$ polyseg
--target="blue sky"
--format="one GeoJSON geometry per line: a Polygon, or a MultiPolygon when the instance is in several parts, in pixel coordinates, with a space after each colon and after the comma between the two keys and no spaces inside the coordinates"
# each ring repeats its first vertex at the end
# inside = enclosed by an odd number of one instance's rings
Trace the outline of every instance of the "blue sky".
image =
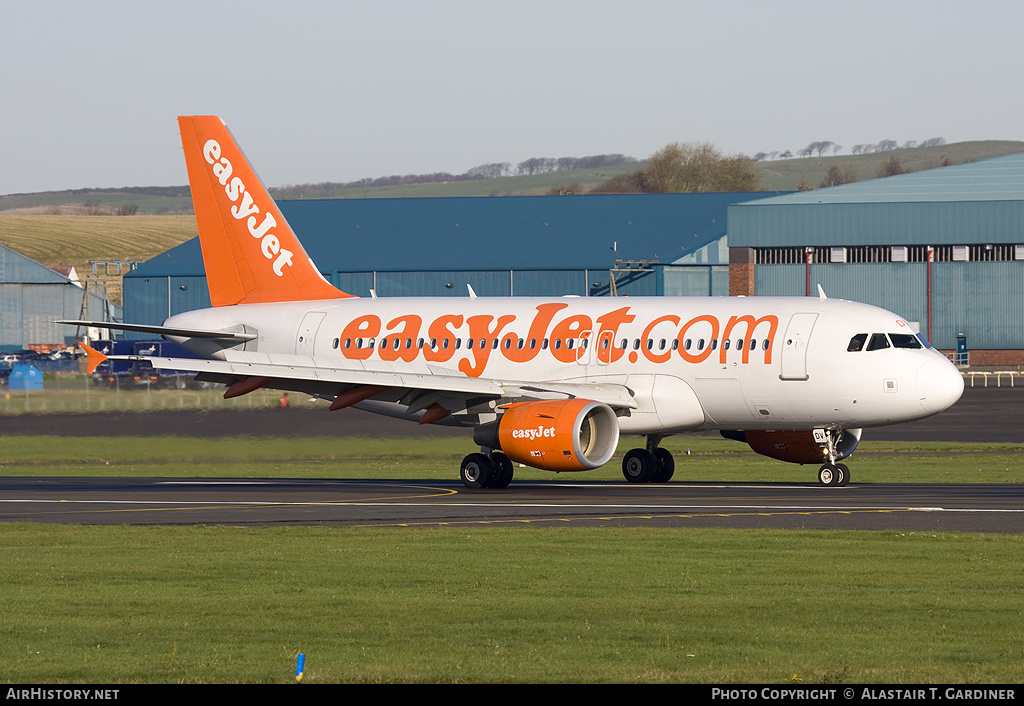
{"type": "Polygon", "coordinates": [[[89,187],[176,185],[187,183],[175,119],[178,114],[218,114],[225,120],[268,186],[439,171],[460,173],[481,163],[620,152],[643,159],[670,142],[709,141],[726,153],[800,149],[814,140],[831,140],[845,147],[888,139],[1024,139],[1024,92],[1020,91],[1022,4],[981,0],[962,2],[903,0],[849,2],[692,2],[574,0],[325,2],[314,0],[226,2],[17,2],[5,0],[0,57],[4,70],[0,132],[0,194],[89,187]]]}

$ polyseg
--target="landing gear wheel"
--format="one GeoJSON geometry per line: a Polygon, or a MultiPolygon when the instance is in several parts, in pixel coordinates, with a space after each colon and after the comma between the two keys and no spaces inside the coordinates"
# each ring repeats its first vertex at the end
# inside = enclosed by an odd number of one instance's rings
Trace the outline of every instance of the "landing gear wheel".
{"type": "Polygon", "coordinates": [[[488,487],[498,489],[506,488],[511,483],[514,473],[514,469],[512,461],[504,454],[494,453],[491,458],[491,462],[495,469],[495,472],[488,487]]]}
{"type": "Polygon", "coordinates": [[[849,483],[850,479],[850,474],[848,466],[841,463],[836,465],[842,474],[838,486],[845,486],[849,483]]]}
{"type": "Polygon", "coordinates": [[[848,468],[841,464],[824,464],[819,470],[819,483],[824,486],[832,487],[845,485],[847,481],[848,468]]]}
{"type": "Polygon", "coordinates": [[[631,449],[624,457],[622,463],[623,476],[631,483],[645,483],[651,481],[657,466],[655,456],[645,449],[631,449]]]}
{"type": "Polygon", "coordinates": [[[476,489],[488,487],[495,475],[495,467],[487,456],[481,453],[474,453],[466,456],[461,464],[460,475],[462,481],[466,487],[476,489]]]}
{"type": "Polygon", "coordinates": [[[672,477],[674,473],[674,459],[671,452],[663,448],[659,447],[655,449],[653,456],[656,462],[656,468],[649,482],[660,483],[667,483],[672,477]]]}

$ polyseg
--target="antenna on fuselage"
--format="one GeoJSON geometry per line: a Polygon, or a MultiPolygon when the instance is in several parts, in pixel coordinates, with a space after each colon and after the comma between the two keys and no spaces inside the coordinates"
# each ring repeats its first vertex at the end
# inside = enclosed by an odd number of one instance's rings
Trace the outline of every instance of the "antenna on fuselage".
{"type": "Polygon", "coordinates": [[[817,287],[820,299],[826,299],[828,298],[825,293],[821,285],[817,283],[817,287]]]}

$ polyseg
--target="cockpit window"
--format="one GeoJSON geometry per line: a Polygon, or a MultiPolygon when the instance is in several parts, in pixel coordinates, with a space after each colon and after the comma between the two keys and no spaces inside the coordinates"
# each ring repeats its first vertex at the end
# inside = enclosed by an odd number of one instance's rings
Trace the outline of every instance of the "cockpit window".
{"type": "Polygon", "coordinates": [[[859,333],[852,337],[848,345],[847,351],[851,352],[856,352],[861,351],[868,336],[868,333],[859,333]]]}
{"type": "Polygon", "coordinates": [[[889,348],[890,346],[889,342],[885,335],[880,333],[874,333],[871,337],[866,350],[871,351],[879,350],[889,348]]]}
{"type": "Polygon", "coordinates": [[[920,341],[915,335],[911,334],[890,333],[888,336],[892,343],[893,347],[898,348],[919,349],[923,347],[920,341]]]}

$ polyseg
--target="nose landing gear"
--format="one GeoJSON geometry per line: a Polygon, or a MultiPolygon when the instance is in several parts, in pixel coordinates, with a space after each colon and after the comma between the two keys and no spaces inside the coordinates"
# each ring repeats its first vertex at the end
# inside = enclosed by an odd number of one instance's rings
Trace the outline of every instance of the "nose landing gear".
{"type": "Polygon", "coordinates": [[[814,439],[823,445],[827,462],[819,468],[818,477],[821,486],[846,486],[850,479],[849,467],[841,463],[836,463],[838,456],[837,445],[843,434],[841,429],[831,428],[827,429],[814,429],[814,439]]]}

